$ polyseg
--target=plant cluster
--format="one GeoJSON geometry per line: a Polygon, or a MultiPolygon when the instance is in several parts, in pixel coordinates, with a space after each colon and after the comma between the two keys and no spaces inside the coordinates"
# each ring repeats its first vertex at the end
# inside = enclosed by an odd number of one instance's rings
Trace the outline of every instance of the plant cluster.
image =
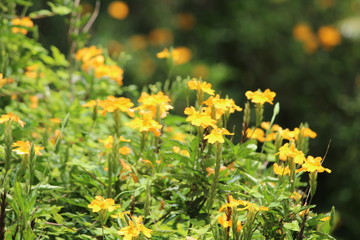
{"type": "Polygon", "coordinates": [[[315,138],[317,134],[305,123],[292,130],[274,124],[279,111],[279,103],[273,104],[276,94],[270,90],[247,91],[241,108],[233,99],[215,92],[210,83],[198,78],[173,78],[171,70],[189,59],[189,52],[183,48],[168,48],[157,54],[157,58],[164,58],[168,61],[169,75],[163,82],[148,86],[140,91],[135,85],[124,86],[127,55],[117,61],[110,58],[105,49],[95,46],[83,47],[85,40],[71,36],[74,49],[68,59],[53,45],[50,52],[38,43],[36,26],[30,18],[70,14],[74,24],[73,29],[82,29],[84,36],[92,17],[78,18],[71,2],[66,5],[49,3],[50,9],[29,14],[30,17],[15,16],[16,4],[24,6],[25,15],[29,1],[5,1],[0,8],[6,15],[0,15],[1,45],[0,73],[2,114],[0,118],[1,143],[0,154],[1,163],[0,186],[0,239],[174,239],[333,239],[330,235],[334,222],[334,209],[327,213],[315,213],[312,199],[316,192],[318,173],[332,171],[322,166],[324,158],[308,155],[310,138],[315,138]],[[182,95],[187,102],[183,117],[174,114],[175,99],[182,95]],[[229,117],[243,111],[243,119],[235,126],[229,126],[229,117]],[[268,122],[264,109],[274,105],[273,113],[268,122]]]}

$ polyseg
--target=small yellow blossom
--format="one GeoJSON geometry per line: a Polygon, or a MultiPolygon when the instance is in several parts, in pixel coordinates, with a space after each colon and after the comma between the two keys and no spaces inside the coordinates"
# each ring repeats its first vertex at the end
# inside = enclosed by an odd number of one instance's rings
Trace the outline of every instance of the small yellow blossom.
{"type": "Polygon", "coordinates": [[[211,109],[213,108],[215,109],[215,113],[216,119],[220,119],[224,114],[230,114],[235,112],[236,111],[243,111],[241,110],[243,109],[236,105],[233,99],[227,99],[229,98],[223,99],[222,99],[219,97],[221,96],[217,94],[215,97],[212,96],[202,103],[210,107],[207,109],[211,109]]]}
{"type": "Polygon", "coordinates": [[[297,139],[299,134],[299,128],[294,128],[294,130],[292,130],[292,131],[287,128],[279,131],[281,135],[281,136],[283,139],[292,140],[297,139]]]}
{"type": "Polygon", "coordinates": [[[226,214],[221,214],[223,215],[219,216],[217,220],[219,221],[217,222],[223,226],[221,227],[227,228],[232,226],[232,221],[230,218],[228,221],[226,214]]]}
{"type": "Polygon", "coordinates": [[[202,112],[197,112],[195,108],[191,106],[192,107],[187,107],[184,112],[184,113],[189,116],[186,119],[186,121],[192,122],[190,123],[195,126],[200,126],[203,128],[211,127],[216,128],[216,120],[212,119],[210,115],[208,113],[202,112]]]}
{"type": "Polygon", "coordinates": [[[243,226],[239,220],[236,225],[237,225],[236,231],[239,232],[243,229],[243,226]]]}
{"type": "Polygon", "coordinates": [[[214,95],[214,91],[215,92],[212,88],[212,86],[211,84],[204,81],[199,80],[195,78],[193,78],[193,79],[187,82],[189,89],[196,90],[199,92],[201,92],[206,93],[210,95],[214,95]]]}
{"type": "Polygon", "coordinates": [[[262,129],[258,128],[254,128],[256,129],[247,129],[247,138],[255,139],[259,141],[260,142],[264,142],[265,140],[265,133],[262,129]]]}
{"type": "Polygon", "coordinates": [[[304,135],[303,136],[312,138],[316,138],[317,136],[316,132],[313,131],[309,128],[302,128],[300,132],[300,134],[304,135]]]}
{"type": "Polygon", "coordinates": [[[149,111],[153,113],[153,117],[156,117],[157,115],[162,118],[166,117],[166,114],[167,116],[169,110],[174,108],[169,104],[172,100],[166,95],[162,92],[160,92],[156,94],[152,94],[150,95],[145,92],[143,92],[138,100],[138,102],[142,104],[134,110],[136,110],[141,109],[139,110],[144,110],[149,111]]]}
{"type": "Polygon", "coordinates": [[[3,74],[1,72],[0,74],[0,88],[1,88],[9,81],[5,78],[3,78],[3,74]]]}
{"type": "Polygon", "coordinates": [[[129,155],[131,152],[131,148],[127,146],[124,146],[119,148],[119,153],[123,155],[129,155]]]}
{"type": "MultiPolygon", "coordinates": [[[[113,136],[108,136],[106,139],[102,140],[103,139],[98,139],[98,141],[103,143],[105,148],[107,149],[111,149],[113,145],[114,141],[114,140],[113,136]]],[[[119,141],[122,142],[130,142],[130,140],[123,138],[125,137],[120,136],[119,141]]]]}
{"type": "Polygon", "coordinates": [[[332,218],[330,216],[326,216],[326,217],[320,219],[320,221],[325,222],[330,220],[332,218]]]}
{"type": "Polygon", "coordinates": [[[16,115],[12,113],[7,113],[9,114],[3,114],[0,118],[0,124],[4,123],[5,122],[11,122],[13,121],[19,123],[20,126],[23,127],[24,127],[25,123],[24,121],[20,120],[20,118],[16,115]]]}
{"type": "Polygon", "coordinates": [[[290,175],[290,168],[288,166],[284,167],[280,166],[276,163],[274,163],[273,168],[274,173],[278,175],[290,175]]]}
{"type": "Polygon", "coordinates": [[[295,200],[298,201],[302,198],[302,195],[297,192],[293,192],[290,196],[290,198],[295,200]]]}
{"type": "MultiPolygon", "coordinates": [[[[215,169],[213,168],[207,167],[206,170],[208,172],[207,176],[209,176],[213,174],[215,174],[215,169]]],[[[220,168],[220,172],[229,169],[225,166],[221,166],[220,168]]]]}
{"type": "Polygon", "coordinates": [[[130,99],[122,97],[117,98],[113,96],[108,96],[106,100],[99,100],[99,104],[98,102],[99,107],[103,109],[101,112],[104,116],[106,113],[107,112],[113,112],[117,110],[121,111],[122,112],[126,112],[129,116],[133,116],[133,109],[130,108],[133,107],[134,104],[132,103],[130,99]]]}
{"type": "Polygon", "coordinates": [[[340,44],[341,42],[341,36],[339,32],[335,27],[331,26],[323,26],[319,29],[318,33],[319,41],[325,49],[329,50],[330,49],[340,44]]]}
{"type": "Polygon", "coordinates": [[[53,118],[49,119],[51,121],[49,122],[60,124],[61,123],[61,119],[57,118],[53,118]]]}
{"type": "Polygon", "coordinates": [[[142,116],[134,118],[132,121],[131,120],[128,124],[131,128],[139,130],[141,132],[153,132],[155,136],[159,136],[161,135],[161,131],[162,126],[160,123],[153,119],[152,114],[151,112],[141,112],[140,115],[142,116]]]}
{"type": "Polygon", "coordinates": [[[79,61],[85,62],[89,61],[93,57],[101,55],[103,51],[101,50],[103,49],[98,48],[95,46],[89,46],[91,47],[83,48],[79,49],[76,53],[75,55],[75,59],[79,61]]]}
{"type": "Polygon", "coordinates": [[[87,107],[91,108],[97,106],[99,101],[100,100],[90,100],[90,101],[82,105],[82,107],[87,107]]]}
{"type": "Polygon", "coordinates": [[[14,26],[19,26],[17,27],[12,27],[12,32],[15,33],[20,33],[24,35],[27,34],[28,30],[25,28],[30,28],[34,26],[33,22],[32,21],[29,17],[25,17],[21,18],[16,18],[11,20],[11,24],[14,26]]]}
{"type": "Polygon", "coordinates": [[[185,47],[177,47],[175,48],[170,50],[166,48],[162,51],[158,53],[157,52],[157,57],[161,59],[164,58],[168,58],[172,60],[175,65],[180,65],[186,63],[191,59],[192,55],[191,51],[189,48],[185,47]]]}
{"type": "Polygon", "coordinates": [[[93,212],[98,212],[101,210],[106,210],[110,212],[114,211],[115,210],[121,206],[119,205],[115,205],[114,199],[110,198],[105,199],[101,196],[96,196],[94,200],[92,200],[90,204],[89,203],[88,208],[92,209],[93,212]]]}
{"type": "Polygon", "coordinates": [[[44,77],[45,75],[44,73],[40,71],[40,68],[38,64],[34,64],[26,67],[25,76],[29,77],[30,78],[44,77]]]}
{"type": "Polygon", "coordinates": [[[308,156],[300,169],[297,170],[297,172],[303,171],[310,172],[322,172],[327,171],[325,172],[331,173],[331,170],[327,168],[325,168],[321,166],[322,162],[322,158],[321,157],[317,157],[315,158],[312,156],[308,156]]]}
{"type": "Polygon", "coordinates": [[[173,41],[174,37],[172,33],[169,29],[163,28],[159,28],[152,30],[149,34],[149,40],[151,44],[158,46],[162,46],[170,44],[173,41]]]}
{"type": "Polygon", "coordinates": [[[143,220],[142,216],[137,217],[133,216],[132,215],[132,220],[129,221],[129,226],[123,228],[118,231],[118,234],[122,236],[124,236],[123,240],[132,240],[134,236],[135,237],[137,237],[141,234],[140,233],[144,234],[147,238],[150,238],[151,236],[152,230],[145,227],[142,222],[143,222],[143,220]]]}
{"type": "Polygon", "coordinates": [[[260,104],[262,105],[267,102],[271,104],[273,104],[273,100],[276,95],[276,93],[275,92],[271,92],[270,89],[266,89],[264,92],[260,91],[260,90],[252,92],[250,91],[248,91],[245,93],[246,97],[254,103],[260,104]]]}
{"type": "Polygon", "coordinates": [[[129,13],[129,9],[128,4],[122,1],[114,1],[110,3],[107,10],[109,15],[114,18],[119,20],[123,19],[127,17],[129,13]]]}
{"type": "Polygon", "coordinates": [[[295,26],[293,30],[293,34],[296,39],[300,41],[304,44],[304,48],[307,54],[308,53],[313,53],[318,47],[318,41],[316,36],[308,24],[300,23],[295,26]]]}
{"type": "MultiPolygon", "coordinates": [[[[13,143],[12,147],[16,148],[12,150],[18,154],[23,155],[28,155],[30,154],[31,144],[29,141],[18,141],[14,143],[13,143]]],[[[35,145],[33,146],[35,155],[42,155],[41,150],[45,148],[35,145]]]]}
{"type": "Polygon", "coordinates": [[[123,84],[123,71],[119,66],[115,65],[101,65],[95,68],[95,76],[98,78],[107,77],[111,79],[112,80],[117,82],[119,86],[122,86],[123,84]]]}
{"type": "Polygon", "coordinates": [[[29,97],[31,104],[30,103],[30,108],[35,109],[38,107],[38,96],[34,95],[29,97]]]}
{"type": "Polygon", "coordinates": [[[213,128],[209,135],[207,135],[203,138],[206,139],[207,139],[209,143],[213,144],[216,143],[224,143],[225,141],[223,136],[226,135],[234,135],[234,133],[230,133],[227,129],[223,128],[215,128],[214,130],[213,128]]]}
{"type": "Polygon", "coordinates": [[[53,136],[49,139],[51,143],[55,145],[57,140],[61,135],[61,131],[58,129],[56,129],[53,136]]]}
{"type": "Polygon", "coordinates": [[[296,148],[294,144],[292,143],[289,147],[289,143],[285,143],[282,147],[279,148],[279,152],[276,154],[279,154],[279,159],[285,161],[289,158],[292,158],[294,162],[298,164],[302,164],[304,162],[305,158],[304,153],[296,148]]]}

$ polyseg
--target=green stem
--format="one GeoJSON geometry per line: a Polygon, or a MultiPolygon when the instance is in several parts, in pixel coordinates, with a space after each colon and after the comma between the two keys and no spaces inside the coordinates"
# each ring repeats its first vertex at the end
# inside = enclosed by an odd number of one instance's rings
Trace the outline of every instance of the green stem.
{"type": "Polygon", "coordinates": [[[212,207],[216,193],[217,184],[219,180],[220,170],[221,160],[222,144],[217,142],[216,145],[216,163],[214,176],[213,180],[209,194],[208,202],[207,203],[207,207],[208,211],[210,211],[212,207]]]}

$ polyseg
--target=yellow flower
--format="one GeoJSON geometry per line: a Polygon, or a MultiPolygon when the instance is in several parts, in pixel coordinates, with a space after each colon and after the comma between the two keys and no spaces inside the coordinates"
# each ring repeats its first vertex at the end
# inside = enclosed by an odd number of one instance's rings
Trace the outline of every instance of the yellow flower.
{"type": "MultiPolygon", "coordinates": [[[[17,148],[12,150],[18,154],[24,155],[22,154],[28,155],[30,154],[31,144],[29,141],[18,141],[14,143],[13,143],[12,147],[17,148]]],[[[34,145],[34,151],[36,155],[42,155],[41,150],[45,148],[40,146],[34,145]]]]}
{"type": "Polygon", "coordinates": [[[75,55],[75,59],[79,61],[85,62],[96,56],[98,56],[102,54],[102,49],[98,48],[95,46],[89,46],[91,47],[82,48],[77,51],[75,55]]]}
{"type": "Polygon", "coordinates": [[[303,24],[298,24],[294,27],[293,32],[294,37],[298,40],[302,42],[304,44],[304,48],[307,53],[313,53],[318,47],[318,41],[315,34],[313,32],[309,25],[305,24],[301,23],[303,24]]]}
{"type": "Polygon", "coordinates": [[[38,97],[35,95],[29,97],[31,104],[30,103],[30,108],[35,109],[38,107],[38,97]]]}
{"type": "Polygon", "coordinates": [[[262,105],[267,102],[271,104],[273,104],[273,100],[276,95],[276,93],[274,92],[272,92],[268,89],[267,89],[263,92],[259,90],[254,92],[248,91],[245,93],[246,97],[254,103],[260,104],[262,105]]]}
{"type": "Polygon", "coordinates": [[[119,148],[119,153],[123,155],[127,155],[131,153],[131,148],[127,146],[122,146],[124,147],[119,148]]]}
{"type": "Polygon", "coordinates": [[[233,99],[222,99],[221,100],[220,95],[217,94],[215,97],[210,97],[205,101],[202,103],[208,106],[210,110],[212,106],[215,110],[216,114],[215,113],[216,119],[222,118],[220,117],[225,114],[230,114],[235,112],[236,111],[243,111],[241,110],[243,109],[236,105],[233,99]]]}
{"type": "Polygon", "coordinates": [[[238,221],[236,225],[237,225],[236,231],[239,232],[243,229],[243,227],[240,221],[238,221]]]}
{"type": "MultiPolygon", "coordinates": [[[[209,176],[213,174],[215,174],[215,169],[208,167],[206,169],[207,173],[208,172],[207,176],[209,176]]],[[[221,166],[220,168],[220,172],[225,170],[228,168],[225,166],[221,166]]]]}
{"type": "Polygon", "coordinates": [[[170,44],[172,42],[174,37],[172,33],[169,29],[162,28],[158,28],[153,30],[152,30],[149,35],[149,39],[151,44],[159,46],[162,46],[170,44]]]}
{"type": "Polygon", "coordinates": [[[120,86],[123,85],[123,81],[122,83],[123,77],[123,71],[119,66],[113,65],[101,65],[95,68],[95,76],[98,78],[107,77],[114,81],[116,81],[120,86]]]}
{"type": "Polygon", "coordinates": [[[21,18],[16,18],[11,20],[11,24],[15,26],[20,26],[18,27],[12,27],[12,32],[15,33],[20,33],[24,35],[27,34],[28,30],[25,28],[30,28],[34,26],[33,22],[32,21],[29,17],[25,17],[21,18]]]}
{"type": "Polygon", "coordinates": [[[160,58],[168,58],[172,60],[175,65],[180,65],[186,63],[191,59],[192,55],[192,53],[190,49],[186,47],[177,47],[175,48],[170,50],[166,48],[162,51],[158,53],[157,52],[157,57],[160,58]]]}
{"type": "Polygon", "coordinates": [[[211,127],[216,128],[216,120],[212,119],[210,115],[206,113],[197,112],[195,108],[191,106],[192,107],[187,107],[184,112],[184,113],[189,116],[186,119],[186,121],[192,122],[190,123],[195,126],[200,126],[203,128],[211,127]]]}
{"type": "Polygon", "coordinates": [[[91,108],[97,106],[99,102],[99,100],[90,100],[90,101],[82,105],[82,107],[90,107],[91,108]]]}
{"type": "Polygon", "coordinates": [[[0,74],[0,88],[1,88],[9,81],[5,78],[3,78],[3,74],[1,72],[0,74]]]}
{"type": "Polygon", "coordinates": [[[45,75],[44,73],[39,70],[39,66],[38,64],[34,64],[26,67],[25,76],[29,77],[30,78],[37,78],[38,76],[40,77],[44,77],[45,75]]]}
{"type": "Polygon", "coordinates": [[[194,26],[196,22],[196,18],[192,14],[188,13],[180,13],[182,14],[177,14],[176,17],[177,26],[179,29],[186,30],[191,30],[194,26]]]}
{"type": "Polygon", "coordinates": [[[303,163],[301,168],[296,171],[298,172],[302,171],[313,172],[322,172],[327,171],[325,172],[331,173],[331,170],[327,168],[325,168],[321,166],[322,162],[322,158],[321,157],[317,157],[315,158],[312,156],[308,156],[304,163],[303,163]]]}
{"type": "Polygon", "coordinates": [[[24,121],[20,120],[20,118],[16,115],[12,113],[7,113],[9,114],[3,114],[0,118],[0,124],[4,123],[5,122],[9,122],[11,123],[13,121],[17,122],[22,127],[24,127],[25,123],[24,121]]]}
{"type": "Polygon", "coordinates": [[[293,192],[290,196],[290,198],[296,200],[297,201],[301,199],[302,197],[302,195],[297,192],[293,192]]]}
{"type": "Polygon", "coordinates": [[[152,94],[150,95],[143,91],[138,101],[142,105],[136,108],[137,109],[150,111],[153,115],[154,119],[157,116],[163,118],[167,115],[169,110],[174,108],[169,104],[172,100],[166,95],[162,92],[160,92],[156,94],[152,94]]]}
{"type": "Polygon", "coordinates": [[[197,90],[198,92],[202,92],[206,93],[210,95],[214,95],[214,91],[215,92],[211,87],[213,86],[211,84],[204,81],[199,80],[195,78],[194,77],[191,81],[187,82],[188,87],[193,90],[197,90]]]}
{"type": "Polygon", "coordinates": [[[264,142],[265,140],[265,133],[262,129],[258,128],[254,128],[256,129],[247,129],[247,138],[255,139],[259,141],[260,142],[264,142]]]}
{"type": "Polygon", "coordinates": [[[302,164],[304,162],[305,158],[304,153],[296,148],[294,144],[291,144],[289,147],[289,143],[285,143],[282,147],[279,148],[279,152],[276,154],[279,154],[279,159],[285,161],[289,158],[292,158],[294,162],[298,164],[302,164]]]}
{"type": "Polygon", "coordinates": [[[142,233],[148,238],[152,237],[151,236],[152,230],[145,227],[142,223],[143,220],[141,216],[139,217],[132,216],[132,220],[130,221],[129,222],[129,226],[123,228],[118,231],[118,234],[124,236],[123,240],[131,240],[134,238],[132,237],[137,237],[142,233]]]}
{"type": "Polygon", "coordinates": [[[234,199],[232,195],[229,195],[228,198],[228,203],[224,204],[220,207],[218,211],[221,212],[225,210],[225,212],[228,207],[232,208],[235,207],[236,207],[240,205],[246,205],[246,201],[240,200],[238,200],[234,199]]]}
{"type": "Polygon", "coordinates": [[[94,200],[92,200],[90,204],[89,203],[88,208],[92,209],[93,212],[98,212],[101,210],[106,210],[110,212],[114,211],[115,210],[121,206],[119,205],[115,205],[114,199],[110,198],[105,199],[101,196],[96,196],[94,200]]]}
{"type": "Polygon", "coordinates": [[[232,226],[232,222],[231,218],[230,220],[227,220],[227,218],[226,214],[222,214],[221,216],[218,216],[218,223],[222,225],[222,227],[227,228],[232,226]]]}
{"type": "Polygon", "coordinates": [[[304,135],[303,136],[312,138],[316,138],[317,136],[316,132],[313,131],[309,128],[302,128],[300,132],[300,134],[304,135]]]}
{"type": "Polygon", "coordinates": [[[299,130],[298,128],[294,128],[294,130],[292,131],[287,128],[279,131],[281,135],[281,136],[283,139],[292,140],[297,139],[299,134],[299,130]]]}
{"type": "Polygon", "coordinates": [[[153,119],[152,114],[151,112],[141,112],[140,115],[140,117],[138,117],[129,122],[128,125],[129,126],[134,129],[138,129],[141,132],[153,132],[155,136],[160,136],[161,132],[162,125],[153,119]]]}
{"type": "Polygon", "coordinates": [[[223,136],[226,135],[234,135],[234,133],[230,133],[227,129],[223,128],[215,128],[214,130],[213,128],[209,135],[207,135],[203,138],[206,139],[207,139],[209,143],[213,144],[216,143],[224,143],[224,141],[225,141],[223,136]]]}
{"type": "Polygon", "coordinates": [[[319,29],[318,34],[319,40],[323,47],[328,50],[340,44],[341,42],[341,36],[339,32],[335,27],[331,26],[323,26],[319,29]]]}
{"type": "Polygon", "coordinates": [[[110,3],[107,10],[108,10],[108,14],[112,17],[119,20],[123,19],[127,17],[129,12],[129,8],[127,4],[125,2],[121,1],[114,1],[110,3]]]}
{"type": "Polygon", "coordinates": [[[52,118],[48,120],[51,120],[49,121],[53,123],[60,124],[61,123],[61,119],[57,118],[52,118]]]}
{"type": "Polygon", "coordinates": [[[133,116],[133,111],[131,108],[134,104],[132,103],[130,99],[122,97],[117,98],[113,96],[108,96],[106,100],[99,100],[98,106],[99,105],[103,110],[101,112],[104,116],[106,113],[107,112],[114,112],[115,110],[119,110],[122,112],[126,112],[129,116],[133,116]]]}
{"type": "Polygon", "coordinates": [[[278,175],[290,175],[290,168],[288,166],[284,167],[280,166],[276,163],[274,163],[273,168],[274,173],[278,175]]]}
{"type": "MultiPolygon", "coordinates": [[[[108,136],[106,139],[102,140],[103,139],[98,139],[98,141],[103,143],[105,148],[107,149],[111,149],[113,145],[114,141],[114,140],[113,136],[108,136]]],[[[124,137],[120,136],[119,141],[122,142],[129,142],[132,141],[124,138],[124,137]]]]}

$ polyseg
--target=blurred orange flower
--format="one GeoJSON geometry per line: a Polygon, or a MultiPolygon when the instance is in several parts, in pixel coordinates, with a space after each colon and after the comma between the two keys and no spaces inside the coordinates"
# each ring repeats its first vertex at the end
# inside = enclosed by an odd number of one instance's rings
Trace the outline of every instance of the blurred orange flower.
{"type": "Polygon", "coordinates": [[[330,26],[323,26],[319,29],[318,34],[319,40],[324,49],[329,50],[338,45],[341,43],[341,36],[339,32],[336,27],[330,26]]]}
{"type": "Polygon", "coordinates": [[[20,26],[18,27],[12,27],[12,32],[15,33],[20,33],[24,35],[27,34],[28,30],[25,28],[30,28],[34,26],[33,22],[32,21],[29,17],[25,17],[21,18],[16,18],[11,20],[11,24],[15,26],[20,26]]]}
{"type": "Polygon", "coordinates": [[[112,17],[119,20],[123,19],[127,17],[129,13],[129,9],[128,4],[122,1],[114,1],[110,3],[107,10],[108,10],[108,14],[112,17]]]}

